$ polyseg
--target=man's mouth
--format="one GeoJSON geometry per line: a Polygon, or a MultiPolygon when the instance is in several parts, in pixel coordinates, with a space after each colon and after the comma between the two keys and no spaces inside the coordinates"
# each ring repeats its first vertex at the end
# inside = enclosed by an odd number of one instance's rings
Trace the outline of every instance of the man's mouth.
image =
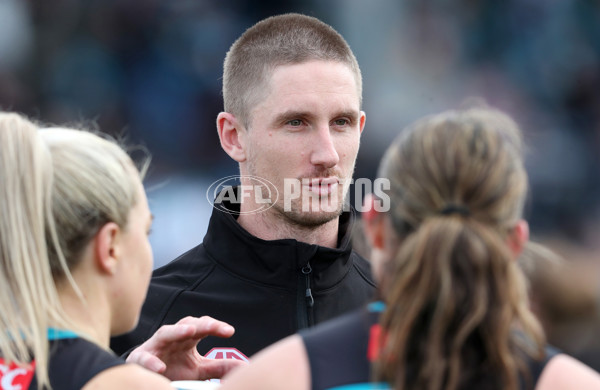
{"type": "Polygon", "coordinates": [[[303,187],[312,193],[319,196],[328,196],[338,189],[337,188],[339,181],[337,177],[329,177],[325,178],[303,179],[303,187]]]}

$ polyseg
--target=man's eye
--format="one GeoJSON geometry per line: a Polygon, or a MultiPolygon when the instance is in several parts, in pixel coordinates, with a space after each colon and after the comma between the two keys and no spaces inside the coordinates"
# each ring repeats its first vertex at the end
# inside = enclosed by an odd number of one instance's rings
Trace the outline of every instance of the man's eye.
{"type": "Polygon", "coordinates": [[[346,119],[336,119],[334,123],[339,126],[344,126],[348,124],[350,122],[346,119]]]}
{"type": "Polygon", "coordinates": [[[294,126],[296,127],[301,125],[302,123],[302,121],[298,119],[296,119],[288,121],[288,123],[289,125],[294,126]]]}

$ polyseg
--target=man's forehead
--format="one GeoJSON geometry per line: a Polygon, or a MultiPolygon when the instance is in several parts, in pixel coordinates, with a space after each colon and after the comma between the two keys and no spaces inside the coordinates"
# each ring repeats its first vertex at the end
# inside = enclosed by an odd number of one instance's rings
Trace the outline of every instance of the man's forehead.
{"type": "Polygon", "coordinates": [[[355,74],[348,64],[335,61],[312,60],[291,64],[279,64],[266,69],[262,81],[251,90],[248,97],[250,120],[254,117],[254,113],[268,103],[270,115],[282,116],[285,112],[298,111],[313,111],[325,102],[329,105],[330,110],[342,112],[360,112],[360,91],[355,74]],[[315,91],[315,80],[324,80],[334,79],[337,81],[321,87],[320,91],[315,91]],[[315,92],[321,92],[319,99],[313,93],[315,92]],[[331,96],[327,96],[327,92],[331,92],[331,96]]]}
{"type": "Polygon", "coordinates": [[[358,86],[355,75],[347,65],[335,62],[317,61],[288,65],[281,65],[271,73],[266,81],[265,90],[267,96],[273,93],[277,94],[278,98],[287,94],[291,95],[298,94],[310,94],[317,93],[327,95],[325,94],[348,95],[345,98],[360,100],[358,86]]]}
{"type": "Polygon", "coordinates": [[[347,75],[349,80],[352,79],[352,81],[357,87],[359,84],[358,76],[350,65],[342,62],[329,60],[312,59],[310,60],[295,63],[275,64],[273,66],[265,68],[264,79],[265,84],[270,85],[276,80],[282,79],[286,80],[288,75],[292,73],[301,78],[308,79],[315,78],[324,73],[333,73],[338,75],[342,74],[347,75]]]}

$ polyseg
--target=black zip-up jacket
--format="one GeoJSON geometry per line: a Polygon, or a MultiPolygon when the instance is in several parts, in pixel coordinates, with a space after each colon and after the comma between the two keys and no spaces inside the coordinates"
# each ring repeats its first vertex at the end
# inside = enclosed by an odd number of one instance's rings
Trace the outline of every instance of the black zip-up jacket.
{"type": "MultiPolygon", "coordinates": [[[[113,338],[111,346],[116,353],[123,354],[150,338],[161,325],[174,323],[186,316],[209,316],[227,322],[236,328],[235,334],[228,340],[210,336],[199,343],[198,350],[204,356],[214,348],[218,351],[228,351],[220,348],[234,348],[248,357],[269,345],[299,330],[327,320],[362,306],[374,297],[375,287],[368,262],[351,249],[351,228],[355,212],[344,212],[340,218],[338,245],[336,249],[307,244],[291,239],[266,241],[251,235],[240,226],[232,215],[218,210],[213,210],[207,233],[202,243],[165,266],[155,270],[137,328],[127,335],[113,338]]],[[[217,354],[213,353],[207,357],[228,357],[223,352],[217,354]]],[[[230,204],[226,207],[234,210],[234,205],[230,204]]]]}

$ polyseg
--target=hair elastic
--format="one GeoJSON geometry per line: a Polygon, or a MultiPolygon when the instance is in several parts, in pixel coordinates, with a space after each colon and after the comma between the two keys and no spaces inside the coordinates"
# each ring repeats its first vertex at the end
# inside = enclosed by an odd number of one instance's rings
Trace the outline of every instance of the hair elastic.
{"type": "Polygon", "coordinates": [[[445,215],[458,214],[464,217],[467,217],[471,215],[471,214],[468,208],[464,206],[460,205],[453,204],[449,204],[439,212],[441,215],[445,215]]]}

